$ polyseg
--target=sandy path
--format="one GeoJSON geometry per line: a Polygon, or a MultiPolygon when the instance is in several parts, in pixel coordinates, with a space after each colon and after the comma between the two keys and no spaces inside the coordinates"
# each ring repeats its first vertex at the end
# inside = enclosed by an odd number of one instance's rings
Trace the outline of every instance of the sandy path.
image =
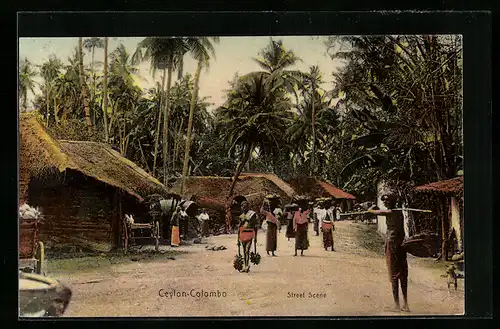
{"type": "Polygon", "coordinates": [[[312,236],[312,226],[309,232],[311,245],[303,257],[293,257],[293,240],[287,241],[282,230],[279,236],[277,258],[265,255],[265,232],[259,232],[258,250],[263,259],[258,266],[252,265],[250,273],[239,273],[233,269],[232,262],[237,249],[235,235],[212,237],[207,239],[208,244],[225,245],[229,250],[219,251],[209,251],[205,249],[206,244],[180,247],[189,252],[172,260],[156,260],[148,263],[132,262],[97,271],[58,276],[64,282],[68,283],[73,290],[73,299],[65,316],[279,316],[334,316],[462,314],[464,307],[463,279],[459,281],[459,292],[448,293],[444,278],[439,277],[440,272],[422,265],[419,259],[409,258],[409,302],[412,313],[392,313],[387,310],[392,304],[392,300],[384,257],[356,246],[353,231],[358,224],[339,222],[334,236],[337,252],[325,251],[321,246],[321,237],[312,236]],[[200,291],[220,293],[219,297],[195,297],[200,291]],[[303,294],[302,298],[290,298],[290,293],[303,294]],[[169,292],[174,292],[182,295],[170,297],[169,292]],[[315,294],[324,294],[318,298],[310,297],[315,294]]]}

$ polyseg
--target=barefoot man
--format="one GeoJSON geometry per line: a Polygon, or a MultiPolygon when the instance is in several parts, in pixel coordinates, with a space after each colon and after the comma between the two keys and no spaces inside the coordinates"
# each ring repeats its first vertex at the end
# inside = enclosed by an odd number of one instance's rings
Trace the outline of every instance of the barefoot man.
{"type": "Polygon", "coordinates": [[[387,231],[386,247],[385,248],[386,258],[393,294],[395,311],[400,311],[399,296],[399,281],[400,283],[404,301],[401,310],[409,312],[407,297],[408,269],[406,250],[401,246],[405,236],[403,215],[401,210],[392,210],[396,207],[397,197],[393,194],[387,194],[381,197],[388,210],[381,210],[369,209],[368,212],[377,215],[386,217],[387,231]]]}

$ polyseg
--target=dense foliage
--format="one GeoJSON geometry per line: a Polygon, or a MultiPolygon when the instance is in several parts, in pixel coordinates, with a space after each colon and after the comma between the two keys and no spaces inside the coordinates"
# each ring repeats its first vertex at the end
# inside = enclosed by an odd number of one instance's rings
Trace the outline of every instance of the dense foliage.
{"type": "Polygon", "coordinates": [[[205,67],[216,54],[211,42],[217,42],[218,38],[145,38],[132,54],[122,45],[106,54],[107,70],[95,63],[94,49],[104,47],[104,40],[97,38],[86,39],[75,48],[75,53],[64,63],[53,55],[38,68],[25,59],[20,63],[19,90],[22,109],[26,108],[27,95],[34,92],[34,77],[39,73],[43,79],[41,94],[35,96],[34,105],[52,132],[60,139],[92,140],[110,143],[124,155],[160,179],[166,181],[171,177],[179,177],[187,167],[187,175],[236,176],[244,170],[273,172],[285,179],[310,176],[326,179],[363,199],[374,199],[377,183],[380,179],[395,182],[401,188],[455,176],[462,168],[462,94],[461,39],[457,36],[381,36],[377,37],[328,37],[323,40],[332,60],[343,60],[344,65],[333,72],[334,82],[330,90],[320,89],[324,78],[318,68],[312,65],[306,73],[293,69],[300,59],[281,42],[273,40],[253,58],[262,70],[236,75],[229,88],[226,103],[213,111],[209,111],[209,99],[199,99],[196,92],[201,67],[205,67]],[[149,61],[153,70],[163,72],[154,89],[140,89],[137,65],[143,61],[149,61]],[[183,57],[189,53],[200,63],[193,75],[183,73],[183,57]],[[92,54],[91,65],[80,70],[79,65],[83,53],[82,47],[92,54]],[[91,131],[86,120],[86,108],[90,111],[91,131]]]}

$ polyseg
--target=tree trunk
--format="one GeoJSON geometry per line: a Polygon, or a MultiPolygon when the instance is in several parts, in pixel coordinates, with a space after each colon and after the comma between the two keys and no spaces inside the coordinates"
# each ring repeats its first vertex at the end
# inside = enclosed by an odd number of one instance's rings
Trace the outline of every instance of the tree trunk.
{"type": "Polygon", "coordinates": [[[313,177],[315,165],[315,155],[316,133],[315,129],[316,117],[314,103],[314,99],[315,93],[314,86],[313,89],[313,93],[311,101],[312,111],[312,117],[311,121],[312,129],[312,150],[311,154],[310,171],[310,176],[313,177]]]}
{"type": "Polygon", "coordinates": [[[184,189],[185,181],[187,173],[189,161],[189,155],[191,143],[191,132],[193,120],[194,109],[197,102],[199,83],[199,79],[203,63],[202,61],[198,61],[197,69],[195,75],[194,88],[191,99],[189,117],[187,131],[187,136],[185,148],[185,152],[183,166],[182,177],[181,190],[180,192],[182,196],[184,189]]]}
{"type": "Polygon", "coordinates": [[[46,122],[47,128],[49,125],[50,107],[50,88],[47,88],[46,95],[46,113],[47,119],[46,117],[46,122]]]}
{"type": "Polygon", "coordinates": [[[60,125],[59,124],[59,120],[58,115],[59,109],[57,101],[57,97],[54,97],[54,115],[56,126],[60,125]]]}
{"type": "Polygon", "coordinates": [[[104,42],[104,65],[103,98],[103,118],[104,122],[105,140],[106,144],[108,142],[109,138],[108,130],[107,117],[108,100],[107,93],[107,88],[108,66],[108,39],[109,38],[105,37],[104,42]]]}
{"type": "Polygon", "coordinates": [[[139,148],[140,152],[144,162],[144,164],[148,173],[151,173],[149,166],[147,162],[147,158],[146,158],[142,147],[141,142],[140,140],[137,141],[139,148]]]}
{"type": "Polygon", "coordinates": [[[164,185],[167,186],[168,180],[168,148],[169,150],[168,143],[168,136],[170,108],[169,109],[170,103],[170,99],[169,99],[171,83],[172,70],[173,70],[172,64],[172,60],[170,60],[168,66],[167,80],[166,93],[165,97],[166,97],[164,113],[164,121],[163,144],[163,148],[164,180],[164,185]]]}
{"type": "MultiPolygon", "coordinates": [[[[93,86],[92,103],[95,104],[96,92],[96,79],[94,66],[95,58],[94,56],[95,52],[95,47],[92,47],[92,60],[91,67],[93,78],[93,86]]],[[[92,114],[93,118],[93,125],[96,125],[96,112],[94,107],[94,110],[92,114]]]]}
{"type": "Polygon", "coordinates": [[[184,118],[182,118],[180,123],[177,135],[175,144],[174,145],[174,155],[173,168],[174,172],[176,169],[175,161],[179,158],[179,154],[182,137],[182,130],[183,126],[184,118]]]}
{"type": "Polygon", "coordinates": [[[92,135],[93,130],[92,128],[92,124],[89,105],[88,101],[88,97],[86,87],[84,76],[83,61],[83,46],[82,37],[80,37],[79,40],[79,63],[80,75],[80,79],[82,90],[82,97],[84,105],[84,110],[87,128],[90,135],[92,135]]]}
{"type": "Polygon", "coordinates": [[[232,196],[238,178],[241,173],[242,170],[248,160],[253,149],[253,145],[249,145],[248,149],[245,152],[243,156],[242,162],[239,163],[237,167],[229,193],[228,198],[232,196]]]}
{"type": "Polygon", "coordinates": [[[446,261],[447,261],[448,257],[447,252],[447,229],[446,231],[448,215],[447,206],[447,200],[444,196],[441,200],[443,210],[441,215],[442,217],[442,243],[441,260],[446,261]]]}
{"type": "Polygon", "coordinates": [[[160,101],[158,113],[158,119],[156,132],[155,141],[154,155],[153,164],[153,168],[152,175],[154,176],[155,174],[157,157],[159,141],[160,132],[161,124],[162,104],[164,95],[163,90],[164,92],[165,81],[166,75],[166,71],[164,68],[163,73],[162,82],[161,86],[160,97],[160,101]]]}

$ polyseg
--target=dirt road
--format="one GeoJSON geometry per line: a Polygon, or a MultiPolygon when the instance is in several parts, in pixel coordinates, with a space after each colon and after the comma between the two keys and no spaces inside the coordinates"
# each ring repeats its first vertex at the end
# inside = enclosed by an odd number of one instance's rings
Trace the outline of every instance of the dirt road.
{"type": "Polygon", "coordinates": [[[392,299],[384,257],[378,253],[363,248],[359,240],[360,230],[366,230],[365,226],[348,222],[337,222],[334,237],[336,244],[336,252],[326,251],[321,247],[321,237],[313,236],[312,225],[309,231],[311,245],[303,257],[293,257],[294,240],[286,241],[283,228],[279,236],[277,257],[267,256],[265,250],[265,232],[259,232],[258,250],[262,257],[260,265],[252,265],[250,273],[239,273],[233,269],[232,262],[237,249],[235,235],[212,237],[205,240],[210,245],[224,245],[229,249],[220,251],[208,251],[205,244],[192,245],[179,248],[188,252],[172,260],[158,259],[148,262],[128,262],[94,270],[77,272],[70,274],[58,273],[57,278],[69,284],[73,291],[73,298],[65,316],[81,316],[86,317],[105,316],[315,316],[411,315],[462,314],[464,309],[464,297],[463,280],[459,281],[459,291],[448,294],[445,279],[441,277],[443,264],[438,268],[427,265],[433,261],[409,257],[409,305],[412,313],[388,312],[392,299]],[[212,293],[211,297],[202,296],[212,293]]]}

